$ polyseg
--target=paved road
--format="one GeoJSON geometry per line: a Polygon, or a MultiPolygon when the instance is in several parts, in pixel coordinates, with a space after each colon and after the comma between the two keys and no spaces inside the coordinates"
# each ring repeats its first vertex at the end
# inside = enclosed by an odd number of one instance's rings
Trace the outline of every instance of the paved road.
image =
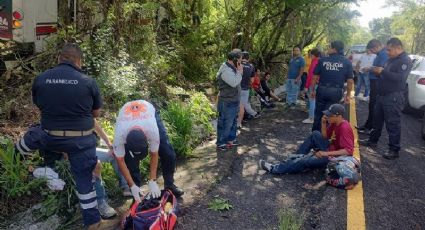
{"type": "MultiPolygon", "coordinates": [[[[421,137],[420,133],[421,123],[421,114],[413,114],[411,115],[403,115],[402,120],[402,149],[399,159],[393,161],[384,159],[381,155],[387,148],[388,139],[386,132],[383,132],[382,138],[377,149],[373,149],[362,147],[360,149],[362,160],[362,165],[364,196],[366,223],[367,229],[425,229],[425,142],[421,137]]],[[[359,124],[363,124],[367,115],[367,105],[364,101],[357,103],[357,116],[359,124]]],[[[361,135],[359,138],[367,138],[361,135]]]]}
{"type": "MultiPolygon", "coordinates": [[[[227,176],[220,181],[212,190],[192,205],[184,208],[183,214],[179,220],[178,229],[277,229],[279,224],[279,213],[283,210],[292,210],[304,219],[303,229],[346,229],[347,207],[347,195],[346,191],[327,186],[321,187],[317,190],[308,190],[302,187],[305,183],[314,184],[324,179],[324,171],[320,170],[294,175],[273,176],[258,169],[257,163],[259,159],[277,162],[284,159],[285,155],[293,152],[300,143],[310,132],[310,125],[305,125],[300,122],[305,118],[306,113],[300,110],[294,110],[283,112],[280,107],[263,114],[262,118],[251,122],[246,125],[239,138],[241,145],[236,152],[232,151],[217,153],[219,158],[224,154],[238,154],[227,176]],[[216,212],[208,209],[208,203],[217,196],[228,199],[234,208],[226,212],[216,212]]],[[[385,133],[378,149],[374,150],[365,148],[360,148],[362,160],[363,181],[366,223],[367,229],[425,229],[425,143],[419,136],[420,117],[407,115],[403,119],[403,150],[399,159],[394,161],[387,160],[378,155],[385,150],[386,140],[385,133]]],[[[357,108],[357,118],[360,124],[365,120],[367,103],[359,102],[357,108]]]]}

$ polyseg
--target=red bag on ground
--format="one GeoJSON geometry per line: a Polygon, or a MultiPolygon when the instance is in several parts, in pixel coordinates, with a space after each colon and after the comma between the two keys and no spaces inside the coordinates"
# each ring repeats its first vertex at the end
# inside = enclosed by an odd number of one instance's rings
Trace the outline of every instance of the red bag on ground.
{"type": "Polygon", "coordinates": [[[136,202],[132,205],[130,209],[124,217],[121,224],[122,229],[129,230],[129,229],[138,230],[173,230],[177,221],[177,201],[175,197],[170,190],[163,190],[161,193],[161,197],[156,199],[149,199],[145,196],[140,203],[136,202]]]}

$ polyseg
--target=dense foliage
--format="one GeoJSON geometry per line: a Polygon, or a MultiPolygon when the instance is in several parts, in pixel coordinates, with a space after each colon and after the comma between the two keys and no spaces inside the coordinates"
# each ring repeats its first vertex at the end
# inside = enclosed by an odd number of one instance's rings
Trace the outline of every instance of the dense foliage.
{"type": "Polygon", "coordinates": [[[388,5],[392,5],[398,7],[399,10],[390,17],[375,19],[369,24],[373,36],[385,43],[390,37],[395,36],[400,38],[403,42],[406,50],[411,53],[425,55],[425,2],[420,0],[387,0],[388,5]]]}

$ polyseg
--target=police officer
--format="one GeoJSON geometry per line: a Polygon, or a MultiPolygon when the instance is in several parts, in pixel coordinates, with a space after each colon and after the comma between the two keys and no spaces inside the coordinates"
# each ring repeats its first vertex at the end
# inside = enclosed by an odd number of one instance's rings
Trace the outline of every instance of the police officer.
{"type": "Polygon", "coordinates": [[[330,44],[328,52],[329,56],[320,59],[314,71],[313,79],[311,85],[312,90],[311,95],[312,98],[316,98],[315,117],[312,129],[312,131],[321,131],[321,122],[322,112],[328,108],[333,104],[339,103],[343,96],[343,91],[344,83],[347,82],[347,93],[345,97],[345,103],[349,103],[352,89],[354,85],[352,63],[343,55],[344,45],[341,41],[335,41],[330,44]],[[318,82],[317,91],[315,86],[318,82]],[[320,81],[318,81],[320,76],[320,81]]]}
{"type": "Polygon", "coordinates": [[[384,123],[385,123],[389,138],[389,150],[383,154],[383,157],[387,159],[393,159],[398,158],[400,149],[401,129],[401,111],[405,100],[403,92],[405,88],[406,80],[412,68],[412,63],[410,59],[403,49],[402,42],[397,38],[391,38],[387,43],[387,50],[389,59],[383,68],[381,67],[374,67],[371,71],[380,77],[378,83],[378,92],[376,104],[374,110],[374,124],[373,129],[368,140],[358,141],[362,146],[375,147],[380,137],[384,123]]]}
{"type": "Polygon", "coordinates": [[[96,138],[93,132],[94,124],[94,117],[99,117],[102,101],[98,87],[94,79],[87,76],[81,72],[82,60],[82,52],[79,46],[75,44],[66,44],[59,53],[58,58],[59,65],[45,72],[35,78],[32,88],[32,95],[34,104],[41,110],[41,128],[45,131],[40,138],[42,145],[47,150],[58,152],[66,152],[68,155],[72,173],[77,186],[77,195],[81,204],[84,225],[91,229],[97,229],[100,225],[100,215],[97,207],[96,194],[93,184],[93,171],[97,163],[96,150],[96,138]]]}
{"type": "MultiPolygon", "coordinates": [[[[377,75],[368,68],[367,71],[369,71],[370,87],[369,107],[368,116],[367,120],[363,126],[357,128],[358,132],[361,133],[369,134],[373,128],[374,110],[376,102],[377,95],[378,89],[378,83],[379,75],[377,75]]],[[[384,67],[384,66],[388,59],[388,55],[386,50],[380,41],[376,39],[373,39],[368,42],[367,47],[371,52],[377,55],[373,62],[373,66],[378,67],[384,67]]]]}

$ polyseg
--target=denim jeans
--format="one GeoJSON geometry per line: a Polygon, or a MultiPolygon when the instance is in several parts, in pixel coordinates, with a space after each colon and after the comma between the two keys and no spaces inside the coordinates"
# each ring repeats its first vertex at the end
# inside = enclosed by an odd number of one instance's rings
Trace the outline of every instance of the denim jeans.
{"type": "Polygon", "coordinates": [[[217,146],[225,144],[236,139],[237,127],[237,120],[239,109],[239,101],[233,102],[226,102],[219,99],[217,105],[218,116],[217,127],[217,146]]]}
{"type": "Polygon", "coordinates": [[[249,99],[250,91],[248,90],[241,90],[241,103],[243,106],[245,110],[245,112],[252,116],[254,116],[258,113],[254,110],[253,110],[250,104],[249,99]]]}
{"type": "Polygon", "coordinates": [[[340,103],[338,102],[342,99],[343,93],[342,88],[331,87],[321,86],[319,85],[317,88],[316,99],[316,103],[314,117],[314,122],[312,127],[312,131],[316,131],[314,130],[320,131],[321,129],[321,119],[323,115],[323,111],[329,109],[329,107],[333,104],[340,103]]]}
{"type": "Polygon", "coordinates": [[[300,83],[296,83],[295,80],[296,79],[287,79],[286,84],[286,103],[289,104],[296,104],[297,99],[300,88],[300,83]]]}
{"type": "Polygon", "coordinates": [[[96,155],[99,161],[100,160],[103,164],[103,162],[110,163],[114,169],[115,172],[118,177],[119,181],[119,184],[120,188],[127,188],[128,186],[128,185],[124,177],[121,173],[118,167],[117,161],[116,161],[115,157],[109,154],[107,149],[97,148],[96,149],[96,155]]]}
{"type": "Polygon", "coordinates": [[[368,97],[369,96],[370,88],[370,82],[368,73],[359,73],[359,74],[356,86],[355,95],[356,96],[358,96],[360,92],[361,88],[364,83],[365,87],[364,97],[368,97]]]}
{"type": "Polygon", "coordinates": [[[329,146],[329,141],[325,138],[322,135],[319,131],[315,131],[308,137],[307,137],[296,152],[297,156],[290,159],[288,161],[273,165],[270,173],[277,174],[291,174],[306,171],[311,169],[324,168],[326,167],[329,161],[327,157],[318,158],[310,153],[312,149],[324,151],[327,151],[329,146]]]}
{"type": "Polygon", "coordinates": [[[312,98],[311,95],[312,89],[309,88],[308,90],[308,94],[309,98],[308,104],[309,110],[308,108],[309,118],[314,119],[315,108],[316,102],[316,98],[312,98]]]}

